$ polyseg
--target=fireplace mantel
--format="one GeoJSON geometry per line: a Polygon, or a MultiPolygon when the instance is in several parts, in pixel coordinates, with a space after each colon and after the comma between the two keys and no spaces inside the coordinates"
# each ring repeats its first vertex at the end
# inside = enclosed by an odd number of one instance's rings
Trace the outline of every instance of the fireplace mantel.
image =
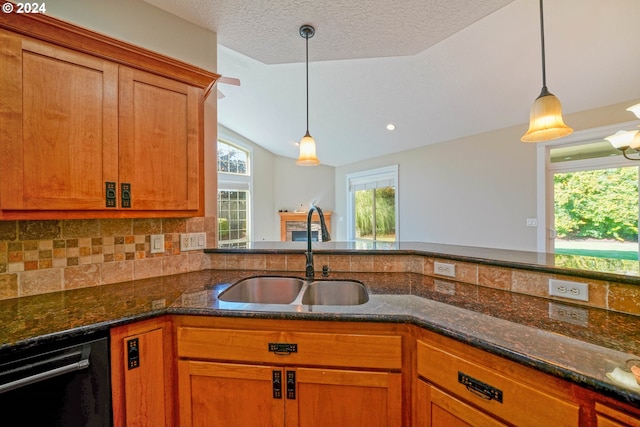
{"type": "MultiPolygon", "coordinates": [[[[291,229],[292,226],[296,225],[306,231],[306,224],[308,213],[306,212],[277,212],[280,216],[281,241],[291,241],[290,232],[288,232],[287,228],[291,229]]],[[[327,229],[331,234],[331,216],[332,212],[328,211],[323,211],[327,228],[327,229]]],[[[317,212],[313,212],[312,217],[312,224],[319,224],[320,222],[317,212]]]]}

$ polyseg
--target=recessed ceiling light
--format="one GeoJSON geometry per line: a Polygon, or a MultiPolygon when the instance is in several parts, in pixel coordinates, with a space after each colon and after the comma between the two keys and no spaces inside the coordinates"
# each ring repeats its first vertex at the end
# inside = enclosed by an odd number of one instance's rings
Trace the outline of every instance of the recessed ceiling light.
{"type": "Polygon", "coordinates": [[[390,131],[392,131],[396,129],[396,126],[394,124],[390,123],[386,125],[386,129],[390,131]]]}

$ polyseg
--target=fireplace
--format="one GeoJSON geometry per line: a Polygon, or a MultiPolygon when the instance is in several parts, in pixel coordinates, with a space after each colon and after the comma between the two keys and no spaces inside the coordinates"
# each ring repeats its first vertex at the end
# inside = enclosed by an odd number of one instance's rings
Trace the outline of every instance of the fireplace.
{"type": "MultiPolygon", "coordinates": [[[[307,213],[303,212],[279,212],[281,220],[281,241],[306,241],[306,227],[307,213]]],[[[315,211],[312,216],[312,222],[311,226],[312,236],[312,241],[319,241],[321,237],[319,217],[315,211]]],[[[331,212],[326,212],[325,210],[324,214],[327,230],[331,233],[331,212]]]]}
{"type": "MultiPolygon", "coordinates": [[[[302,231],[295,230],[291,232],[291,241],[307,241],[307,234],[306,230],[302,231]]],[[[318,241],[319,231],[317,230],[312,230],[311,236],[311,240],[315,242],[318,241]]]]}

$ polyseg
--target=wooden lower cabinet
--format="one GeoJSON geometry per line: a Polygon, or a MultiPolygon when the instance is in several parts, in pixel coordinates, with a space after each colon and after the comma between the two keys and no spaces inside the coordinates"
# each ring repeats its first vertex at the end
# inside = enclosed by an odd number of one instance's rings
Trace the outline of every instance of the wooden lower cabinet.
{"type": "Polygon", "coordinates": [[[597,423],[597,427],[640,427],[640,411],[631,411],[627,409],[613,407],[596,401],[595,406],[596,417],[597,423]]]}
{"type": "Polygon", "coordinates": [[[173,409],[174,405],[173,367],[171,330],[169,317],[162,317],[117,327],[111,330],[111,363],[113,419],[114,427],[149,427],[172,426],[174,417],[173,409]]]}
{"type": "Polygon", "coordinates": [[[350,426],[399,426],[450,427],[521,426],[640,427],[640,409],[558,378],[444,336],[411,325],[356,322],[304,321],[170,315],[113,328],[111,333],[112,381],[114,426],[244,426],[350,426]],[[134,353],[130,351],[130,340],[137,340],[134,353]],[[130,355],[139,357],[130,370],[130,355]]]}
{"type": "Polygon", "coordinates": [[[325,325],[323,332],[316,331],[317,322],[306,322],[313,327],[307,331],[300,323],[245,322],[239,321],[239,329],[187,325],[177,326],[179,425],[184,426],[302,426],[306,427],[319,426],[399,426],[408,424],[403,419],[403,388],[402,363],[402,337],[394,334],[386,335],[367,332],[357,333],[352,326],[340,325],[345,332],[331,331],[336,325],[325,325]],[[281,350],[269,351],[270,344],[282,345],[281,350]],[[296,349],[287,354],[286,346],[297,345],[296,349]],[[263,326],[260,330],[248,329],[263,326]],[[298,330],[289,329],[293,324],[298,330]]]}
{"type": "Polygon", "coordinates": [[[178,363],[179,388],[180,426],[232,427],[237,426],[360,426],[367,427],[400,425],[401,374],[373,372],[234,364],[183,360],[178,363]]]}
{"type": "Polygon", "coordinates": [[[507,426],[505,424],[478,409],[426,382],[419,379],[416,384],[417,403],[416,414],[416,425],[423,426],[469,427],[488,427],[507,426]]]}
{"type": "Polygon", "coordinates": [[[502,425],[571,427],[585,424],[587,420],[586,411],[581,407],[582,399],[575,391],[575,387],[569,383],[448,338],[434,334],[424,332],[417,341],[416,350],[416,426],[498,426],[502,425]]]}

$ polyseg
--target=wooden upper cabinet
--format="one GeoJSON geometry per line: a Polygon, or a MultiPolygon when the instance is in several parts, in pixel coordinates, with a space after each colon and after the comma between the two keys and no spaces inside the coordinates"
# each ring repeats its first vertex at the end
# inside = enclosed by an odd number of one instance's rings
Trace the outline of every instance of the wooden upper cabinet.
{"type": "Polygon", "coordinates": [[[200,137],[201,133],[202,101],[201,91],[186,84],[127,67],[120,67],[120,129],[120,183],[131,183],[132,210],[199,210],[199,178],[202,174],[200,137]]]}
{"type": "Polygon", "coordinates": [[[219,76],[173,59],[86,30],[45,15],[0,14],[0,175],[0,219],[49,219],[72,218],[201,216],[204,212],[204,100],[219,76]]]}
{"type": "Polygon", "coordinates": [[[105,181],[118,181],[118,122],[117,111],[118,65],[107,61],[31,39],[0,29],[0,60],[3,64],[0,79],[0,90],[3,94],[4,102],[0,116],[2,173],[0,184],[1,206],[3,210],[40,210],[45,209],[62,210],[67,209],[92,210],[105,208],[105,181]]]}

